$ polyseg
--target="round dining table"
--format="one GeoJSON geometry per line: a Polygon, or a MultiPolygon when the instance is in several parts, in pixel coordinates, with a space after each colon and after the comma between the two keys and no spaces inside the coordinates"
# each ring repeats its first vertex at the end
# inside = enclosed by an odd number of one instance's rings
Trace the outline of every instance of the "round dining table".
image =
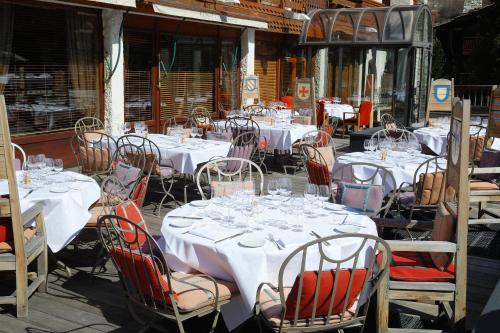
{"type": "MultiPolygon", "coordinates": [[[[17,174],[21,211],[26,211],[37,203],[42,204],[47,238],[47,244],[53,253],[60,251],[76,237],[86,224],[91,216],[88,210],[100,197],[100,188],[96,181],[89,177],[75,172],[67,171],[43,175],[42,179],[33,179],[31,185],[27,186],[22,183],[23,177],[23,172],[18,170],[17,174]]],[[[0,181],[0,195],[8,194],[8,184],[6,180],[0,181]]]]}
{"type": "MultiPolygon", "coordinates": [[[[378,166],[383,167],[393,174],[397,189],[404,183],[413,184],[414,176],[419,166],[424,162],[434,157],[419,153],[410,153],[403,151],[389,151],[386,160],[381,160],[381,152],[366,152],[358,152],[348,153],[338,157],[333,167],[333,173],[342,166],[352,163],[369,163],[378,166]]],[[[357,178],[365,179],[372,176],[375,168],[371,166],[361,165],[354,165],[352,171],[357,178]]],[[[447,165],[447,160],[441,157],[438,161],[440,169],[446,169],[447,165]]],[[[385,194],[395,190],[391,184],[385,183],[385,194]]],[[[375,184],[382,185],[382,175],[377,175],[378,179],[375,180],[375,184]]],[[[422,172],[425,172],[423,168],[422,172]]]]}
{"type": "MultiPolygon", "coordinates": [[[[239,290],[239,294],[233,297],[230,304],[223,307],[222,312],[227,326],[231,331],[251,316],[259,283],[268,282],[278,285],[278,275],[281,265],[290,253],[302,245],[317,238],[342,233],[357,233],[377,235],[376,225],[370,218],[340,205],[325,203],[321,207],[315,202],[311,203],[302,198],[291,198],[263,196],[254,198],[251,214],[245,214],[245,209],[239,209],[238,198],[219,198],[203,201],[195,201],[173,210],[165,216],[161,229],[160,247],[164,253],[168,264],[174,270],[188,273],[201,272],[223,280],[234,282],[239,290]]],[[[356,239],[344,239],[324,247],[331,258],[341,259],[347,256],[361,245],[356,239]]],[[[300,270],[300,261],[293,261],[292,269],[286,271],[285,283],[291,286],[300,270]]],[[[357,265],[361,266],[372,259],[373,250],[368,242],[357,265]]],[[[318,262],[313,262],[320,257],[310,253],[312,260],[307,262],[306,270],[318,270],[318,262]]]]}

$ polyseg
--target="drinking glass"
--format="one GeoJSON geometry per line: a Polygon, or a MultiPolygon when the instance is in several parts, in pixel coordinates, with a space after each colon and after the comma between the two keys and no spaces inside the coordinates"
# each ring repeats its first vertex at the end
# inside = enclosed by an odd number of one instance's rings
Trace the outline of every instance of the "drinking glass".
{"type": "Polygon", "coordinates": [[[46,156],[43,154],[40,154],[36,155],[36,168],[40,170],[42,170],[45,166],[46,161],[45,163],[46,156]]]}
{"type": "Polygon", "coordinates": [[[310,208],[316,199],[318,192],[318,186],[315,184],[308,183],[305,185],[304,194],[305,202],[303,203],[308,203],[305,208],[304,213],[306,213],[311,214],[312,212],[310,208]]]}
{"type": "Polygon", "coordinates": [[[203,128],[197,128],[197,132],[196,137],[198,138],[202,138],[204,133],[203,128]]]}
{"type": "Polygon", "coordinates": [[[329,201],[331,194],[331,190],[329,185],[319,185],[318,188],[318,197],[317,197],[320,203],[321,208],[323,208],[324,202],[325,202],[329,201]]]}
{"type": "Polygon", "coordinates": [[[45,161],[44,174],[49,174],[49,172],[53,171],[54,165],[54,160],[51,158],[46,158],[45,161]]]}
{"type": "Polygon", "coordinates": [[[36,169],[37,166],[36,161],[36,156],[34,155],[28,155],[27,160],[27,164],[28,170],[32,170],[36,169]]]}
{"type": "Polygon", "coordinates": [[[363,145],[365,151],[368,151],[372,149],[370,149],[371,143],[371,139],[365,139],[363,145]]]}
{"type": "Polygon", "coordinates": [[[124,122],[123,127],[122,126],[124,133],[125,134],[129,133],[131,129],[131,125],[130,122],[124,122]]]}
{"type": "Polygon", "coordinates": [[[303,203],[303,199],[299,198],[294,198],[291,205],[291,208],[295,208],[294,214],[293,221],[291,224],[291,231],[296,232],[302,232],[303,230],[303,209],[299,208],[301,207],[303,203]]]}
{"type": "Polygon", "coordinates": [[[274,200],[274,197],[277,193],[278,195],[278,184],[277,180],[269,180],[267,186],[267,190],[268,192],[272,197],[274,200]]]}
{"type": "Polygon", "coordinates": [[[278,181],[278,190],[279,194],[283,196],[288,197],[292,194],[292,182],[290,178],[280,178],[278,181]]]}
{"type": "Polygon", "coordinates": [[[234,205],[234,201],[233,196],[227,195],[223,197],[221,201],[221,205],[226,208],[226,213],[223,218],[223,222],[228,226],[232,226],[232,225],[234,221],[235,217],[231,215],[231,209],[233,209],[234,205]]]}
{"type": "Polygon", "coordinates": [[[61,159],[55,159],[54,162],[54,171],[58,172],[62,172],[63,170],[63,160],[61,159]]]}
{"type": "Polygon", "coordinates": [[[198,128],[194,127],[192,127],[191,130],[190,137],[192,138],[196,138],[198,134],[198,128]]]}

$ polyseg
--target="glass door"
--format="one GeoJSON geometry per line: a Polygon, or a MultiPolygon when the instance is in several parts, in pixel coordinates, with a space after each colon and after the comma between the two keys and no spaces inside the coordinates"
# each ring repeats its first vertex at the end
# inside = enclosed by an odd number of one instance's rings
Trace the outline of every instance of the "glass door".
{"type": "Polygon", "coordinates": [[[306,73],[306,60],[302,58],[288,57],[286,58],[280,59],[280,93],[279,98],[286,96],[292,96],[295,88],[295,82],[297,78],[304,78],[306,73]]]}

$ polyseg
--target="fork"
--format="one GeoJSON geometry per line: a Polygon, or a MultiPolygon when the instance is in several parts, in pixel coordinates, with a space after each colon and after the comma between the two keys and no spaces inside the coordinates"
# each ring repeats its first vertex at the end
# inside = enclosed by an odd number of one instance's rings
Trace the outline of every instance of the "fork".
{"type": "Polygon", "coordinates": [[[279,250],[283,249],[281,247],[275,239],[273,235],[270,232],[268,235],[268,239],[276,245],[279,250]]]}

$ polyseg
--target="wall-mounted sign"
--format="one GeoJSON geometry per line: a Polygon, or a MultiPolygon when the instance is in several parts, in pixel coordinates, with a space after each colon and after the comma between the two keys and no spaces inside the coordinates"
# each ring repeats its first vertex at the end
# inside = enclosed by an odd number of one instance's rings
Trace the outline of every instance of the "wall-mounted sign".
{"type": "Polygon", "coordinates": [[[241,100],[243,105],[254,104],[258,104],[260,101],[259,77],[255,75],[248,75],[243,78],[242,96],[241,100]]]}
{"type": "Polygon", "coordinates": [[[453,103],[454,95],[454,80],[440,79],[435,80],[431,80],[429,92],[428,103],[426,117],[426,122],[429,118],[430,112],[451,112],[453,103]]]}

